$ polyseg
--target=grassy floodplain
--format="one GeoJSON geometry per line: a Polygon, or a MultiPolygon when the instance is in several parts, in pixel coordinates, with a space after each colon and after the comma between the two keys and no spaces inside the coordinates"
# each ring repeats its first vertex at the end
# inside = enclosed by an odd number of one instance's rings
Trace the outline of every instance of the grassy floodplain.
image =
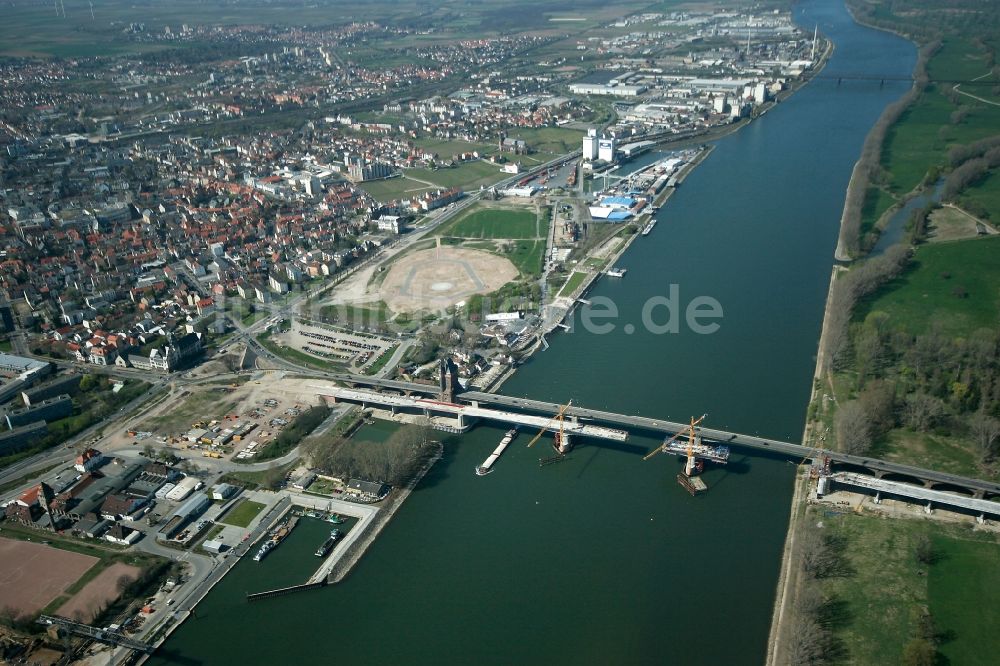
{"type": "Polygon", "coordinates": [[[1000,609],[986,598],[1000,581],[1000,545],[995,534],[972,531],[969,527],[939,523],[915,518],[887,518],[879,515],[830,512],[813,508],[810,519],[822,522],[841,550],[842,561],[837,573],[820,581],[827,600],[827,619],[833,626],[840,658],[834,663],[880,664],[905,663],[901,657],[907,643],[918,633],[922,614],[929,613],[937,637],[940,664],[987,664],[1000,648],[1000,635],[987,627],[995,627],[1000,609]],[[926,539],[931,543],[929,562],[921,562],[917,555],[919,542],[926,539]]]}

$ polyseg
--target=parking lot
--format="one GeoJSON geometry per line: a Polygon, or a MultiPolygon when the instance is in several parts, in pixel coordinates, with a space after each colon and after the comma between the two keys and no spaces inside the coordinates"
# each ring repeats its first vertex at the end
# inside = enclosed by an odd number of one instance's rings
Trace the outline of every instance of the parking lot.
{"type": "Polygon", "coordinates": [[[371,334],[344,331],[339,329],[294,321],[291,330],[284,333],[273,335],[272,339],[279,344],[319,357],[352,365],[356,369],[360,369],[372,362],[399,342],[395,340],[371,334]]]}

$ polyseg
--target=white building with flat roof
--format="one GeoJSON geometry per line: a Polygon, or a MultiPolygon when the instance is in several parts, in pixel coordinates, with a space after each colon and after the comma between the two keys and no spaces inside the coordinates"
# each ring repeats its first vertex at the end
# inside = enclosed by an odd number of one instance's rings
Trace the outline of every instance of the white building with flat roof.
{"type": "Polygon", "coordinates": [[[591,161],[597,159],[598,155],[598,139],[596,129],[588,129],[587,135],[583,138],[582,149],[582,156],[584,160],[591,161]]]}

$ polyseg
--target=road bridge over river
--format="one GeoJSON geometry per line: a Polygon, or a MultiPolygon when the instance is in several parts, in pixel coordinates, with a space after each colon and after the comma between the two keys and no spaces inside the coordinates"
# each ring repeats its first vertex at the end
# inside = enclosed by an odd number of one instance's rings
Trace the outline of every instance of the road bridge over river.
{"type": "MultiPolygon", "coordinates": [[[[870,457],[860,456],[752,435],[698,426],[697,431],[703,438],[738,448],[769,452],[795,460],[822,460],[829,457],[834,471],[860,471],[884,480],[907,482],[924,489],[954,492],[981,500],[1000,499],[1000,484],[992,482],[870,457]]],[[[623,414],[574,405],[565,410],[565,415],[580,424],[589,423],[615,426],[633,431],[662,434],[672,434],[687,428],[688,424],[636,415],[623,414]]],[[[455,402],[476,407],[490,406],[509,412],[534,413],[551,416],[560,410],[561,404],[475,391],[466,391],[455,396],[455,402]]],[[[331,377],[354,386],[401,392],[407,395],[437,395],[440,390],[438,385],[380,379],[356,375],[340,374],[331,377]]],[[[997,511],[992,513],[1000,516],[1000,502],[997,511]]]]}

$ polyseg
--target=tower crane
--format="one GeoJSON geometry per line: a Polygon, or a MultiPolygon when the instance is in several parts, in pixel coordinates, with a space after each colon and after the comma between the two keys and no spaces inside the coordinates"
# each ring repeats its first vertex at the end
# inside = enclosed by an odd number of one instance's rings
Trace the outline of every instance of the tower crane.
{"type": "Polygon", "coordinates": [[[549,428],[554,421],[559,421],[559,428],[554,445],[557,452],[561,455],[565,453],[562,444],[565,440],[565,435],[563,427],[563,417],[566,411],[572,404],[572,399],[567,404],[561,407],[556,415],[551,418],[539,431],[536,435],[527,445],[529,448],[533,446],[549,428]]]}
{"type": "Polygon", "coordinates": [[[687,432],[688,442],[686,451],[687,457],[684,473],[688,476],[694,474],[697,467],[697,462],[693,451],[697,441],[697,436],[694,428],[703,421],[708,415],[704,414],[696,420],[692,416],[688,428],[677,433],[645,456],[642,460],[647,460],[660,453],[667,453],[671,444],[687,432]]]}

